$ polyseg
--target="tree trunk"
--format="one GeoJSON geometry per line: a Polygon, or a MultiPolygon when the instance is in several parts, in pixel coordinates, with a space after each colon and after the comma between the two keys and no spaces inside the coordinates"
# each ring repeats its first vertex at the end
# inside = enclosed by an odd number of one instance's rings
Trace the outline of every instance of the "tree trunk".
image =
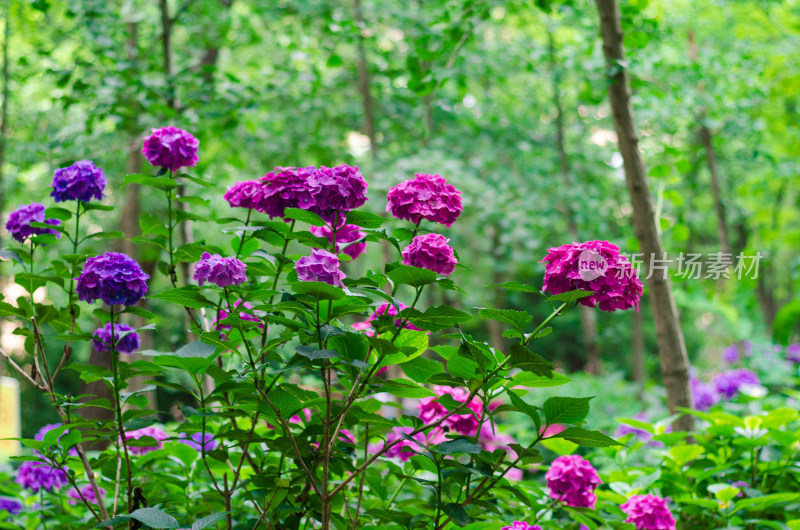
{"type": "MultiPolygon", "coordinates": [[[[573,185],[570,164],[566,149],[563,105],[561,101],[561,85],[560,70],[557,63],[555,39],[552,29],[548,28],[549,46],[549,56],[552,72],[552,81],[553,102],[556,112],[555,129],[555,141],[558,153],[562,180],[566,189],[571,189],[573,185]]],[[[585,368],[587,372],[597,375],[600,371],[601,353],[597,338],[596,310],[579,304],[578,308],[583,332],[583,338],[587,361],[585,368]]],[[[575,242],[580,241],[574,210],[569,202],[565,201],[563,205],[569,236],[575,242]]]]}
{"type": "MultiPolygon", "coordinates": [[[[644,270],[648,273],[647,281],[656,329],[662,371],[667,392],[667,402],[670,413],[675,415],[677,407],[692,407],[692,396],[689,381],[689,369],[688,358],[668,275],[650,274],[650,259],[664,259],[662,242],[657,227],[649,192],[647,175],[638,145],[638,139],[630,96],[630,88],[623,47],[622,33],[619,8],[616,0],[596,0],[600,20],[603,48],[609,74],[609,98],[620,150],[623,160],[627,185],[633,209],[633,221],[635,233],[644,256],[644,270]]],[[[693,416],[681,415],[672,426],[679,430],[694,430],[693,416]]]]}
{"type": "Polygon", "coordinates": [[[360,0],[354,0],[353,4],[354,12],[354,17],[358,31],[357,45],[358,53],[358,59],[357,63],[358,71],[358,80],[359,92],[361,92],[364,115],[364,126],[365,132],[370,142],[370,153],[373,160],[377,158],[377,144],[374,113],[374,107],[370,87],[370,77],[366,55],[364,32],[366,26],[363,17],[360,0]]]}

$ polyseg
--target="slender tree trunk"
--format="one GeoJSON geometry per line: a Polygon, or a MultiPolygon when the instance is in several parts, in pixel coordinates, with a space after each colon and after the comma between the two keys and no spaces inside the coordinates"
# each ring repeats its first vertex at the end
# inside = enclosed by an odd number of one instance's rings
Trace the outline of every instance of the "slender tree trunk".
{"type": "Polygon", "coordinates": [[[354,17],[358,31],[357,43],[358,57],[357,65],[358,69],[358,80],[359,91],[362,97],[362,101],[364,116],[364,126],[365,132],[370,142],[370,153],[373,160],[377,159],[377,153],[378,149],[376,135],[374,109],[369,72],[366,54],[364,31],[366,26],[363,17],[361,6],[361,0],[353,0],[354,17]]]}
{"type": "Polygon", "coordinates": [[[708,127],[702,122],[699,132],[700,140],[705,150],[707,163],[710,171],[711,187],[717,224],[717,232],[721,252],[730,255],[732,253],[724,206],[721,198],[720,181],[715,152],[712,141],[712,134],[708,127]]]}
{"type": "MultiPolygon", "coordinates": [[[[662,370],[670,413],[674,415],[677,407],[692,407],[692,397],[689,381],[689,369],[688,358],[668,275],[650,274],[650,259],[664,259],[663,247],[654,216],[645,167],[639,149],[634,115],[630,99],[630,87],[626,68],[619,8],[616,0],[596,0],[600,21],[604,52],[609,73],[609,97],[620,150],[623,159],[627,184],[633,209],[633,221],[635,233],[644,256],[644,269],[649,277],[647,281],[656,329],[662,370]]],[[[679,430],[694,430],[693,416],[681,415],[672,426],[679,430]]]]}

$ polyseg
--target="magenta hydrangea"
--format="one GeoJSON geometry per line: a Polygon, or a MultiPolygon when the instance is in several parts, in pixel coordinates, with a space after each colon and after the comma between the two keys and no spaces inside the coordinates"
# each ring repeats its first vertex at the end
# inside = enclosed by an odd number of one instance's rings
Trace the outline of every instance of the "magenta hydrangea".
{"type": "Polygon", "coordinates": [[[187,437],[186,433],[181,432],[178,437],[178,441],[193,448],[199,452],[205,448],[206,452],[212,451],[218,449],[219,443],[214,438],[213,434],[209,432],[204,433],[200,432],[196,432],[191,434],[187,437]]]}
{"type": "MultiPolygon", "coordinates": [[[[231,314],[224,309],[220,309],[219,314],[219,319],[214,319],[211,323],[213,328],[222,331],[228,331],[232,329],[232,325],[219,323],[218,322],[226,319],[231,314]]],[[[243,310],[238,313],[240,319],[252,322],[261,322],[261,319],[257,316],[249,312],[243,310]]],[[[253,305],[248,302],[242,302],[242,300],[238,300],[233,304],[234,310],[235,310],[241,307],[244,309],[253,309],[253,305]]],[[[257,326],[263,330],[265,324],[261,323],[257,326]]]]}
{"type": "Polygon", "coordinates": [[[231,207],[237,207],[260,211],[264,210],[264,195],[265,187],[262,182],[255,180],[237,182],[227,189],[223,197],[228,202],[231,207]]]}
{"type": "Polygon", "coordinates": [[[651,494],[645,495],[634,495],[621,505],[620,509],[628,515],[625,522],[635,524],[637,530],[676,530],[676,523],[664,499],[651,494]]]}
{"type": "MultiPolygon", "coordinates": [[[[373,336],[372,325],[371,323],[378,319],[378,317],[385,314],[391,316],[397,316],[399,312],[409,307],[404,304],[398,302],[396,306],[388,303],[383,303],[375,309],[375,311],[370,315],[366,321],[358,322],[351,325],[354,329],[366,331],[368,336],[373,336]]],[[[404,326],[403,323],[404,319],[398,318],[394,320],[395,327],[399,327],[402,325],[404,329],[420,330],[420,329],[407,321],[404,326]]]]}
{"type": "Polygon", "coordinates": [[[366,195],[367,185],[358,168],[347,165],[342,165],[332,168],[322,166],[308,178],[308,187],[311,197],[315,203],[315,210],[324,217],[335,212],[345,212],[360,207],[368,200],[366,195]]]}
{"type": "Polygon", "coordinates": [[[61,488],[68,483],[67,477],[64,471],[60,469],[38,461],[25,461],[20,467],[17,474],[16,481],[23,489],[30,490],[33,494],[43,490],[50,492],[61,488]]]}
{"type": "Polygon", "coordinates": [[[691,377],[690,382],[693,399],[694,408],[701,411],[707,411],[720,400],[719,394],[714,386],[704,382],[696,377],[691,377]]]}
{"type": "Polygon", "coordinates": [[[199,142],[193,135],[186,131],[172,126],[167,126],[156,129],[151,129],[151,135],[145,138],[142,152],[151,165],[175,171],[183,167],[193,167],[198,163],[198,152],[199,142]]]}
{"type": "MultiPolygon", "coordinates": [[[[115,347],[116,351],[128,354],[131,354],[140,347],[140,337],[133,327],[120,323],[116,323],[114,327],[115,347]]],[[[109,322],[94,331],[92,341],[95,351],[102,352],[110,351],[111,339],[111,323],[109,322]]]]}
{"type": "Polygon", "coordinates": [[[311,255],[300,258],[295,264],[295,268],[299,280],[304,281],[312,281],[323,282],[338,287],[342,286],[342,280],[346,277],[344,273],[339,270],[340,264],[337,256],[327,251],[319,249],[314,249],[311,255]]]}
{"type": "Polygon", "coordinates": [[[453,272],[458,261],[452,248],[448,243],[450,240],[439,234],[431,233],[417,236],[412,241],[402,252],[403,264],[430,270],[443,275],[448,275],[453,272]]]}
{"type": "Polygon", "coordinates": [[[53,234],[56,238],[60,238],[61,234],[56,230],[40,227],[31,227],[32,222],[44,223],[55,226],[60,225],[60,221],[56,219],[45,219],[45,206],[39,203],[33,203],[26,205],[22,205],[11,213],[5,226],[12,238],[21,243],[32,236],[43,234],[53,234]]]}
{"type": "Polygon", "coordinates": [[[257,210],[266,214],[271,218],[276,217],[284,217],[286,208],[292,208],[311,209],[315,206],[315,202],[310,193],[309,182],[310,177],[315,174],[317,168],[310,166],[301,168],[293,167],[277,167],[259,180],[263,187],[261,199],[257,210]]]}
{"type": "Polygon", "coordinates": [[[621,254],[618,247],[606,241],[590,241],[582,243],[572,243],[549,249],[548,255],[539,262],[547,262],[544,279],[543,290],[558,294],[580,289],[595,293],[579,300],[580,304],[590,307],[597,307],[601,310],[610,312],[638,307],[643,290],[643,286],[636,271],[626,257],[621,254]]]}
{"type": "Polygon", "coordinates": [[[447,440],[444,436],[443,431],[436,429],[426,435],[425,433],[421,432],[411,436],[413,441],[406,438],[415,430],[410,427],[394,427],[392,431],[387,434],[385,443],[375,445],[370,447],[370,452],[376,453],[384,447],[401,440],[382,455],[387,458],[398,458],[404,462],[408,460],[413,455],[423,451],[427,445],[437,445],[447,440]]]}
{"type": "MultiPolygon", "coordinates": [[[[130,454],[137,455],[142,455],[162,448],[163,446],[162,440],[168,439],[170,437],[161,429],[155,426],[151,426],[140,429],[125,432],[125,437],[126,441],[133,440],[137,440],[141,438],[148,437],[152,438],[156,440],[156,446],[133,446],[128,443],[128,450],[130,454]]],[[[120,444],[122,443],[120,438],[120,444]]]]}
{"type": "MultiPolygon", "coordinates": [[[[419,418],[426,424],[431,424],[445,417],[448,413],[447,409],[436,400],[447,393],[457,402],[465,403],[470,393],[465,389],[460,387],[436,386],[434,390],[438,397],[423,397],[417,407],[419,411],[419,418]]],[[[478,397],[473,397],[469,402],[463,414],[450,415],[440,426],[466,436],[473,436],[478,432],[479,424],[479,419],[483,410],[483,403],[478,397]]]]}
{"type": "Polygon", "coordinates": [[[596,501],[595,489],[602,482],[592,464],[578,455],[559,456],[551,465],[545,476],[551,497],[569,506],[578,507],[594,508],[596,501]]]}
{"type": "Polygon", "coordinates": [[[748,385],[758,386],[760,383],[758,376],[750,370],[742,368],[740,369],[732,370],[721,373],[715,376],[713,382],[716,391],[725,399],[731,399],[737,395],[743,386],[748,385]]]}
{"type": "Polygon", "coordinates": [[[501,530],[541,530],[541,527],[538,525],[531,525],[525,522],[518,521],[514,521],[511,526],[505,526],[501,527],[501,530]]]}
{"type": "Polygon", "coordinates": [[[246,273],[246,266],[240,259],[229,257],[223,257],[217,254],[211,254],[205,251],[194,267],[194,278],[201,287],[207,281],[212,283],[220,287],[226,287],[243,283],[247,280],[246,273]]]}
{"type": "Polygon", "coordinates": [[[422,174],[415,174],[415,178],[407,180],[389,189],[388,196],[387,212],[397,218],[417,223],[424,219],[450,227],[460,215],[463,209],[462,205],[461,194],[440,175],[422,174]]]}
{"type": "MultiPolygon", "coordinates": [[[[67,492],[68,502],[71,505],[75,505],[83,502],[81,495],[91,504],[98,504],[98,500],[93,487],[89,484],[80,487],[80,493],[73,487],[67,492]]],[[[102,488],[98,487],[101,495],[105,497],[106,491],[102,488]]]]}
{"type": "Polygon", "coordinates": [[[101,255],[87,259],[83,270],[77,280],[76,290],[79,299],[90,303],[99,299],[109,305],[121,304],[126,305],[133,305],[145,296],[147,289],[147,280],[150,278],[133,259],[123,253],[107,252],[101,255]]]}
{"type": "Polygon", "coordinates": [[[5,511],[11,516],[15,516],[22,512],[24,506],[18,500],[0,497],[0,512],[5,511]]]}
{"type": "MultiPolygon", "coordinates": [[[[366,241],[355,242],[363,239],[367,234],[362,231],[360,227],[352,224],[345,224],[338,227],[336,231],[336,242],[335,251],[338,253],[343,248],[342,252],[355,259],[365,252],[366,246],[366,241]]],[[[333,245],[333,230],[327,225],[325,226],[312,226],[310,229],[311,233],[319,237],[324,237],[333,245]]]]}
{"type": "Polygon", "coordinates": [[[89,160],[81,160],[68,167],[56,169],[53,178],[51,195],[56,202],[60,202],[76,200],[89,203],[92,199],[102,200],[104,190],[107,182],[102,170],[89,160]]]}
{"type": "Polygon", "coordinates": [[[800,343],[792,343],[787,346],[785,351],[787,360],[796,363],[800,363],[800,343]]]}

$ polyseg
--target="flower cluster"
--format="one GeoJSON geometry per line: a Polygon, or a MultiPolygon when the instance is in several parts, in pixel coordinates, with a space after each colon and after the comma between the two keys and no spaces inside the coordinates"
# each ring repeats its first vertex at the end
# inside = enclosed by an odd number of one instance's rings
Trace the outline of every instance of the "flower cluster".
{"type": "MultiPolygon", "coordinates": [[[[140,337],[133,327],[125,324],[118,323],[114,325],[114,340],[115,350],[122,353],[131,354],[140,347],[140,337]],[[120,338],[123,333],[124,335],[120,338]]],[[[101,352],[109,351],[111,346],[111,323],[109,322],[102,327],[97,329],[93,334],[92,342],[96,351],[101,352]]]]}
{"type": "Polygon", "coordinates": [[[339,260],[337,256],[327,251],[319,249],[314,249],[311,255],[300,258],[295,265],[296,270],[299,281],[313,281],[326,283],[338,287],[342,286],[342,280],[346,277],[344,273],[339,270],[339,260]]]}
{"type": "Polygon", "coordinates": [[[366,244],[363,240],[366,235],[359,226],[351,224],[342,224],[343,220],[336,220],[337,227],[335,233],[330,226],[312,226],[310,229],[311,233],[319,237],[324,237],[333,245],[335,236],[335,250],[338,254],[343,245],[342,251],[354,260],[366,251],[366,244]]]}
{"type": "Polygon", "coordinates": [[[263,187],[261,197],[255,209],[266,214],[271,218],[276,217],[284,217],[286,208],[310,209],[316,205],[311,197],[308,185],[308,179],[317,171],[314,166],[300,168],[292,167],[276,167],[273,172],[268,173],[258,181],[263,187]]]}
{"type": "Polygon", "coordinates": [[[541,527],[538,525],[529,525],[528,523],[519,521],[514,521],[511,526],[505,526],[500,529],[503,530],[541,530],[541,527]]]}
{"type": "Polygon", "coordinates": [[[693,405],[695,409],[702,411],[707,411],[720,400],[719,394],[714,386],[704,382],[696,377],[691,377],[690,380],[691,389],[693,397],[693,405]]]}
{"type": "Polygon", "coordinates": [[[595,508],[596,499],[594,491],[601,482],[596,470],[588,461],[577,455],[559,456],[551,465],[545,476],[551,497],[569,506],[578,507],[595,508]]]}
{"type": "Polygon", "coordinates": [[[431,233],[423,235],[416,236],[412,241],[402,252],[403,264],[431,270],[439,274],[448,275],[453,272],[458,261],[451,246],[447,244],[450,240],[439,234],[431,233]]]}
{"type": "Polygon", "coordinates": [[[404,462],[417,453],[423,451],[426,445],[435,445],[447,441],[441,430],[435,430],[427,434],[420,432],[411,436],[414,429],[410,427],[395,427],[386,437],[385,443],[371,448],[371,452],[376,452],[384,447],[392,444],[398,442],[382,455],[387,458],[398,458],[404,462]],[[414,441],[410,440],[410,436],[414,441]]]}
{"type": "Polygon", "coordinates": [[[26,489],[34,493],[44,490],[49,492],[59,489],[68,483],[67,477],[64,471],[58,468],[53,467],[45,463],[34,461],[26,461],[19,467],[16,482],[26,489]]]}
{"type": "Polygon", "coordinates": [[[60,221],[56,219],[45,219],[45,207],[39,203],[33,203],[21,206],[9,215],[9,219],[5,225],[13,239],[21,243],[30,237],[42,234],[53,234],[56,238],[60,238],[61,233],[56,230],[40,227],[34,227],[30,225],[33,222],[43,223],[55,226],[60,225],[60,221]]]}
{"type": "Polygon", "coordinates": [[[223,197],[227,201],[231,207],[237,207],[260,211],[262,211],[263,206],[265,186],[261,182],[254,180],[237,182],[227,189],[223,197]]]}
{"type": "Polygon", "coordinates": [[[226,257],[205,252],[194,266],[194,278],[201,287],[207,281],[208,281],[220,287],[223,287],[240,284],[246,281],[246,265],[240,260],[236,258],[226,257]]]}
{"type": "Polygon", "coordinates": [[[761,384],[758,377],[754,372],[744,368],[719,373],[713,380],[715,389],[720,395],[726,399],[731,399],[737,395],[745,386],[757,386],[761,384]]]}
{"type": "Polygon", "coordinates": [[[76,162],[69,167],[56,169],[53,176],[51,197],[57,202],[70,201],[74,200],[88,202],[93,199],[102,200],[105,187],[107,183],[103,171],[92,162],[87,160],[76,162]]]}
{"type": "MultiPolygon", "coordinates": [[[[351,325],[353,328],[359,330],[365,330],[370,337],[374,334],[371,330],[372,323],[382,315],[397,316],[399,312],[409,307],[404,304],[399,302],[396,306],[388,303],[383,303],[375,309],[374,313],[371,314],[366,321],[357,322],[351,325]]],[[[405,329],[419,330],[419,328],[410,323],[407,322],[403,325],[404,319],[398,317],[394,322],[395,327],[400,327],[401,325],[405,329]]]]}
{"type": "Polygon", "coordinates": [[[11,499],[0,497],[0,512],[5,511],[12,516],[18,515],[23,510],[23,506],[20,502],[15,499],[11,499]]]}
{"type": "Polygon", "coordinates": [[[635,495],[628,499],[625,503],[620,506],[621,510],[627,514],[626,523],[631,523],[635,524],[637,530],[676,530],[676,523],[664,499],[651,494],[645,495],[635,495]]]}
{"type": "Polygon", "coordinates": [[[572,243],[549,249],[548,255],[539,262],[547,262],[544,280],[543,289],[554,294],[558,294],[580,289],[595,293],[579,300],[580,304],[590,307],[597,307],[601,310],[611,312],[618,310],[624,310],[634,307],[638,309],[639,302],[643,292],[643,286],[635,270],[625,256],[621,255],[618,247],[606,241],[590,241],[582,243],[572,243]]]}
{"type": "Polygon", "coordinates": [[[321,167],[308,178],[308,190],[315,203],[314,210],[331,223],[338,212],[346,212],[361,206],[368,200],[366,194],[367,185],[358,168],[345,165],[341,165],[334,168],[321,167]]]}
{"type": "MultiPolygon", "coordinates": [[[[474,436],[478,431],[484,403],[477,397],[473,397],[467,405],[468,413],[451,415],[441,424],[442,428],[447,428],[457,433],[468,436],[474,436]]],[[[427,424],[435,422],[445,417],[448,413],[447,409],[433,397],[421,398],[418,406],[420,419],[427,424]]],[[[465,403],[470,394],[467,390],[459,387],[455,388],[444,386],[436,386],[433,391],[440,397],[449,394],[456,402],[465,403]]]]}
{"type": "Polygon", "coordinates": [[[145,138],[142,152],[151,165],[174,171],[184,167],[192,167],[198,163],[198,152],[199,142],[193,135],[186,131],[172,126],[167,126],[157,129],[151,129],[151,135],[145,138]]]}
{"type": "Polygon", "coordinates": [[[133,446],[128,443],[128,449],[131,454],[136,455],[142,455],[162,448],[163,446],[162,441],[170,437],[160,428],[153,426],[125,432],[125,440],[137,440],[144,437],[150,437],[157,441],[157,446],[133,446]]]}
{"type": "Polygon", "coordinates": [[[144,273],[135,260],[124,254],[115,252],[107,252],[101,255],[87,259],[82,272],[77,280],[77,291],[79,299],[91,303],[98,299],[109,305],[122,304],[127,306],[137,303],[147,292],[147,280],[151,277],[144,273]]]}
{"type": "Polygon", "coordinates": [[[440,175],[420,174],[415,174],[415,178],[407,180],[391,188],[388,193],[387,212],[391,214],[396,218],[418,223],[423,219],[450,227],[460,215],[462,211],[461,194],[440,175]]]}
{"type": "MultiPolygon", "coordinates": [[[[98,504],[98,500],[93,487],[89,484],[80,487],[80,492],[73,487],[67,492],[68,502],[71,505],[75,505],[83,502],[82,495],[85,500],[91,504],[98,504]]],[[[105,496],[106,492],[103,488],[98,487],[101,495],[105,496]]]]}
{"type": "Polygon", "coordinates": [[[213,434],[208,432],[204,433],[198,432],[193,433],[187,437],[186,433],[181,432],[178,437],[178,441],[193,448],[199,452],[204,450],[207,452],[215,450],[218,448],[219,444],[214,438],[213,434]]]}

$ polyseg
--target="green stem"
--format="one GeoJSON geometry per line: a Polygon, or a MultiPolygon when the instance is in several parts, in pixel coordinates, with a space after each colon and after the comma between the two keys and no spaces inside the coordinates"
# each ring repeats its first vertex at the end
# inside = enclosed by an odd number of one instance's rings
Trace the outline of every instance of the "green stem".
{"type": "MultiPolygon", "coordinates": [[[[171,187],[166,190],[168,205],[168,244],[169,266],[169,273],[171,282],[174,288],[177,288],[177,276],[174,263],[173,233],[174,231],[172,207],[172,189],[171,187]]],[[[170,179],[172,179],[172,172],[170,169],[170,179]]]]}
{"type": "MultiPolygon", "coordinates": [[[[242,251],[243,246],[249,231],[243,230],[241,235],[236,257],[238,259],[242,251]]],[[[244,227],[248,227],[251,218],[252,210],[248,208],[248,211],[244,227]]]]}
{"type": "MultiPolygon", "coordinates": [[[[278,282],[283,269],[284,264],[283,260],[280,260],[272,286],[273,292],[277,287],[278,282]]],[[[266,344],[267,335],[269,324],[269,314],[265,318],[264,327],[262,333],[261,346],[263,349],[266,344]]],[[[285,237],[284,244],[280,256],[285,257],[286,252],[289,244],[289,238],[285,237]]],[[[289,231],[290,235],[294,230],[296,220],[292,220],[289,231]]],[[[269,305],[271,306],[274,300],[274,295],[272,295],[269,301],[269,305]]]]}
{"type": "Polygon", "coordinates": [[[74,333],[74,329],[76,318],[76,313],[73,298],[74,297],[75,279],[77,272],[76,268],[77,262],[77,255],[79,243],[81,206],[81,200],[76,201],[75,224],[75,233],[72,239],[73,247],[73,255],[69,289],[68,293],[69,309],[72,323],[70,333],[74,333]]]}
{"type": "Polygon", "coordinates": [[[114,325],[114,305],[110,306],[110,335],[110,343],[113,377],[113,384],[118,433],[122,443],[126,467],[126,477],[128,508],[128,513],[130,513],[132,508],[132,483],[130,458],[125,433],[122,408],[119,387],[120,387],[119,376],[119,364],[118,353],[116,349],[116,345],[114,325]]]}
{"type": "Polygon", "coordinates": [[[550,323],[554,319],[558,316],[561,315],[566,308],[568,304],[565,302],[550,315],[535,329],[522,341],[522,345],[527,345],[536,335],[540,331],[550,323]]]}

